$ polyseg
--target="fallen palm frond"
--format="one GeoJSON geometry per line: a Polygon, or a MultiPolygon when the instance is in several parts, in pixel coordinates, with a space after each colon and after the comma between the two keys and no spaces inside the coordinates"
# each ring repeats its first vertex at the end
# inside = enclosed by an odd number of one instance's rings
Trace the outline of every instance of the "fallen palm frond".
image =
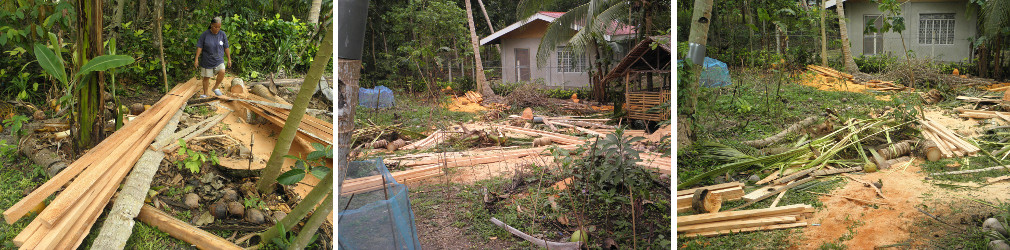
{"type": "MultiPolygon", "coordinates": [[[[851,160],[839,159],[838,154],[849,148],[859,150],[861,142],[878,134],[898,129],[912,122],[911,121],[893,125],[894,120],[874,119],[868,120],[852,120],[845,126],[815,140],[798,144],[788,151],[777,154],[759,157],[748,156],[727,146],[715,143],[705,143],[702,147],[702,158],[720,160],[727,163],[719,166],[712,170],[690,178],[679,184],[676,189],[684,189],[707,178],[743,168],[757,165],[766,168],[777,168],[782,171],[791,166],[797,166],[800,171],[816,168],[818,169],[830,163],[849,163],[851,160]],[[884,129],[880,127],[886,124],[890,125],[884,129]]],[[[866,161],[865,155],[861,160],[866,161]]]]}

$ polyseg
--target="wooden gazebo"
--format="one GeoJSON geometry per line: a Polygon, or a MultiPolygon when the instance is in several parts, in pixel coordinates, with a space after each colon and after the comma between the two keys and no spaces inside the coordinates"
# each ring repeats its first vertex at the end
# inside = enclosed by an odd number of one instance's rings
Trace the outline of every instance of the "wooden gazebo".
{"type": "Polygon", "coordinates": [[[619,64],[606,75],[604,82],[623,79],[625,90],[625,101],[624,108],[627,112],[626,118],[653,121],[659,121],[670,119],[670,111],[668,107],[662,110],[650,112],[648,111],[658,105],[669,102],[671,98],[671,51],[670,44],[672,39],[668,36],[654,36],[646,38],[638,43],[619,64]]]}

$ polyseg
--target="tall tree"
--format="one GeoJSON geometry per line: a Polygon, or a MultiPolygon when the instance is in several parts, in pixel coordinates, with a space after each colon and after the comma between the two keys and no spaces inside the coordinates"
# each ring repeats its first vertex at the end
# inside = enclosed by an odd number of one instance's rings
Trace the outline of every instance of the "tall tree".
{"type": "MultiPolygon", "coordinates": [[[[77,104],[75,108],[74,123],[77,129],[76,140],[78,149],[84,149],[89,148],[99,141],[104,122],[104,115],[101,109],[105,102],[102,92],[104,88],[104,75],[99,72],[90,72],[83,76],[75,89],[77,104]]],[[[76,52],[74,61],[79,69],[91,59],[102,55],[104,50],[102,36],[102,0],[81,0],[76,2],[77,16],[76,52]]]]}
{"type": "MultiPolygon", "coordinates": [[[[707,43],[709,25],[711,22],[713,0],[694,0],[694,8],[691,21],[691,27],[689,35],[689,43],[700,45],[700,48],[704,48],[707,43]]],[[[700,80],[702,65],[695,65],[691,70],[695,74],[692,74],[693,79],[688,80],[690,85],[690,100],[688,100],[687,115],[687,134],[692,141],[696,139],[694,129],[697,113],[697,99],[700,86],[700,80]]]]}
{"type": "Polygon", "coordinates": [[[318,23],[320,14],[322,0],[312,0],[312,3],[310,7],[308,16],[307,21],[309,24],[313,24],[318,23]]]}
{"type": "Polygon", "coordinates": [[[465,0],[466,10],[467,13],[471,44],[473,48],[476,71],[475,80],[478,88],[483,96],[487,97],[496,96],[496,95],[487,82],[484,72],[478,43],[478,39],[476,35],[475,28],[470,0],[465,0]]]}
{"type": "Polygon", "coordinates": [[[839,22],[839,28],[842,41],[842,51],[844,63],[845,71],[850,72],[858,72],[858,68],[855,63],[851,53],[849,37],[848,36],[846,23],[845,19],[846,19],[842,0],[836,0],[836,10],[838,14],[839,22]]]}
{"type": "Polygon", "coordinates": [[[112,26],[113,28],[110,32],[110,37],[119,39],[118,34],[121,28],[122,18],[125,4],[126,0],[116,0],[116,4],[117,4],[113,18],[113,22],[112,26]]]}
{"type": "Polygon", "coordinates": [[[827,41],[825,21],[826,0],[821,0],[820,8],[817,9],[820,14],[820,20],[821,42],[821,66],[827,67],[827,41]]]}
{"type": "Polygon", "coordinates": [[[328,26],[326,35],[323,41],[320,45],[319,50],[315,56],[304,81],[293,104],[288,117],[283,128],[278,136],[277,142],[257,184],[258,190],[262,193],[269,193],[276,182],[285,156],[289,152],[291,145],[308,105],[309,100],[316,91],[321,77],[327,66],[331,61],[333,45],[333,31],[332,27],[328,26]]]}
{"type": "Polygon", "coordinates": [[[135,20],[142,20],[146,18],[146,15],[148,11],[148,0],[141,0],[138,2],[138,6],[137,19],[135,20]]]}
{"type": "Polygon", "coordinates": [[[155,32],[157,45],[159,49],[161,65],[162,66],[163,84],[165,92],[168,92],[167,68],[166,66],[164,49],[162,25],[163,21],[163,14],[164,0],[156,0],[156,19],[157,27],[155,32]]]}

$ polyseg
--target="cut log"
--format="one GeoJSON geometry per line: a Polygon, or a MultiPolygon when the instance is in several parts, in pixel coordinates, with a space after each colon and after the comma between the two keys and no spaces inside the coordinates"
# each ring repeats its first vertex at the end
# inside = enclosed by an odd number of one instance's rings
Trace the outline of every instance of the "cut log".
{"type": "Polygon", "coordinates": [[[888,160],[896,158],[907,154],[911,152],[912,145],[913,141],[907,140],[903,140],[903,141],[886,146],[888,147],[877,149],[878,153],[884,158],[888,160]]]}
{"type": "Polygon", "coordinates": [[[173,217],[155,208],[144,204],[138,216],[138,220],[154,227],[163,232],[167,233],[173,237],[191,244],[200,249],[244,249],[218,236],[188,224],[173,217]]]}
{"type": "Polygon", "coordinates": [[[920,154],[924,156],[929,161],[936,161],[944,157],[941,151],[933,140],[924,140],[919,143],[919,148],[920,154]]]}
{"type": "Polygon", "coordinates": [[[775,143],[783,139],[786,135],[794,133],[798,131],[802,128],[808,126],[816,121],[816,117],[809,117],[805,119],[792,125],[786,129],[773,136],[764,139],[748,141],[744,141],[743,144],[757,148],[764,147],[775,143]]]}
{"type": "Polygon", "coordinates": [[[718,212],[721,207],[722,201],[721,195],[712,193],[707,189],[697,189],[692,199],[692,208],[698,213],[711,213],[718,212]]]}

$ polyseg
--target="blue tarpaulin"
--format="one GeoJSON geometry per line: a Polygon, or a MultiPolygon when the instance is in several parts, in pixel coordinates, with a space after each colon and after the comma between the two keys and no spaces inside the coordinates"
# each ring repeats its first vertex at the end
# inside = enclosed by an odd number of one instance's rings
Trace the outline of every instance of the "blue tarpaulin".
{"type": "MultiPolygon", "coordinates": [[[[701,86],[708,88],[721,87],[731,85],[732,83],[729,73],[727,64],[713,58],[705,57],[703,65],[703,70],[700,79],[701,86]]],[[[682,64],[684,60],[678,60],[678,64],[682,64]]]]}
{"type": "Polygon", "coordinates": [[[394,95],[392,90],[384,86],[378,86],[373,89],[363,88],[359,88],[359,95],[358,97],[359,105],[369,108],[383,108],[390,107],[394,106],[395,102],[394,95]]]}

